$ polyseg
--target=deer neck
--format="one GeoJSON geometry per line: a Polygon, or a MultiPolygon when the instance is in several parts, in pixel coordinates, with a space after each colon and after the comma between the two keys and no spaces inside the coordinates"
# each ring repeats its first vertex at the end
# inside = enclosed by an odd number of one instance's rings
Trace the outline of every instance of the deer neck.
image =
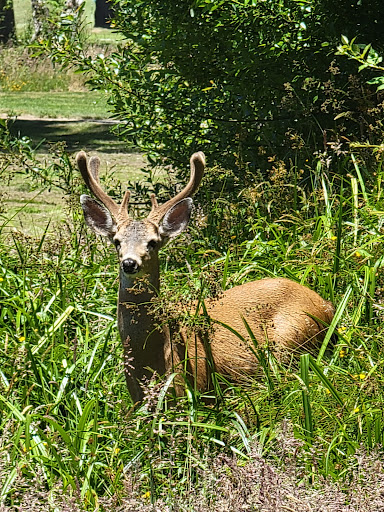
{"type": "Polygon", "coordinates": [[[159,277],[159,265],[157,257],[146,273],[139,277],[127,276],[121,269],[118,303],[118,324],[120,335],[123,345],[125,361],[125,373],[128,387],[134,401],[142,400],[143,395],[140,385],[144,378],[150,378],[154,370],[161,376],[167,371],[165,359],[164,348],[167,338],[167,329],[158,328],[154,312],[153,299],[158,295],[160,282],[159,277]]]}

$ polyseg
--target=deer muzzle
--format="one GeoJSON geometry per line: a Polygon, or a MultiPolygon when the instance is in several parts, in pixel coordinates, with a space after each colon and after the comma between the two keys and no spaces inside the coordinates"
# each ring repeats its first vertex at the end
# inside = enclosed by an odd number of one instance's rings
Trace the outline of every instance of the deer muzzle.
{"type": "Polygon", "coordinates": [[[121,262],[121,265],[124,273],[129,274],[135,274],[140,271],[140,266],[138,262],[136,260],[129,258],[127,258],[121,262]]]}

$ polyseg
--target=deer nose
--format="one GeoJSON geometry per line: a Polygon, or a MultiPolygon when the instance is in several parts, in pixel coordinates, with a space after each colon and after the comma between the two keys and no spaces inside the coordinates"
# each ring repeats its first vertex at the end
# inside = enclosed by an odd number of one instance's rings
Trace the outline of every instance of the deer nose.
{"type": "Polygon", "coordinates": [[[122,261],[122,267],[124,272],[128,274],[133,274],[139,271],[139,264],[134,260],[130,258],[128,258],[122,261]]]}

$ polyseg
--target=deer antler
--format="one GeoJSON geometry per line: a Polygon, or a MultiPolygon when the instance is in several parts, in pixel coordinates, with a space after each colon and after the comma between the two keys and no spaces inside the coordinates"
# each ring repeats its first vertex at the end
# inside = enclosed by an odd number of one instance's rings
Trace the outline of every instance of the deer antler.
{"type": "Polygon", "coordinates": [[[120,206],[109,195],[105,193],[101,187],[99,177],[99,172],[100,162],[99,158],[95,156],[90,158],[87,163],[87,157],[85,152],[82,151],[77,154],[76,159],[77,164],[86,185],[96,198],[100,200],[108,209],[117,222],[118,224],[129,219],[127,208],[128,206],[130,196],[130,192],[126,191],[120,206]]]}
{"type": "Polygon", "coordinates": [[[197,190],[199,186],[203,176],[205,165],[205,156],[203,152],[198,152],[191,155],[190,164],[191,173],[190,180],[183,190],[179,192],[176,196],[159,206],[156,198],[154,194],[151,195],[152,209],[147,219],[158,224],[169,209],[182,199],[192,196],[197,190]]]}

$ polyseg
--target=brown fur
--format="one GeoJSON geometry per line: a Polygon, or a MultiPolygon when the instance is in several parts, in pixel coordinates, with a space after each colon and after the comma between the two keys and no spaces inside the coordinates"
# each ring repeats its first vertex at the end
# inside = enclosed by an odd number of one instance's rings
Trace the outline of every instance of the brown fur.
{"type": "MultiPolygon", "coordinates": [[[[255,346],[247,330],[244,318],[259,346],[272,348],[282,358],[307,351],[316,353],[321,345],[327,330],[327,326],[331,323],[334,313],[333,305],[308,288],[288,279],[280,278],[272,279],[268,278],[243,284],[226,291],[220,298],[207,300],[205,304],[212,326],[208,334],[214,370],[235,380],[240,380],[246,375],[256,374],[259,366],[254,354],[255,346]],[[235,330],[246,342],[233,333],[231,329],[235,330]]],[[[181,329],[182,344],[188,348],[189,370],[196,377],[198,389],[205,390],[209,381],[209,371],[207,361],[211,356],[206,354],[205,331],[181,329]]]]}

